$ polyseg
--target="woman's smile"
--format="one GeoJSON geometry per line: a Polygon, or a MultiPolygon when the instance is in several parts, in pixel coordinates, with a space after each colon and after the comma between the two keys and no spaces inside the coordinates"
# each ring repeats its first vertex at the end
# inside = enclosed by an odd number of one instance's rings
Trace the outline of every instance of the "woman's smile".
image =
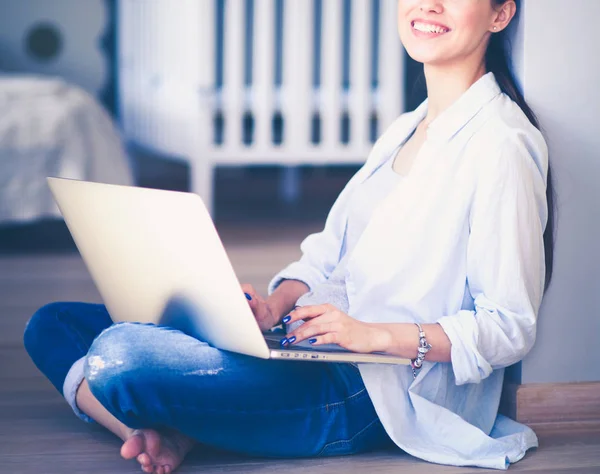
{"type": "Polygon", "coordinates": [[[416,37],[423,38],[436,38],[448,33],[451,31],[449,27],[437,22],[427,21],[418,19],[411,22],[411,29],[413,33],[416,37]]]}

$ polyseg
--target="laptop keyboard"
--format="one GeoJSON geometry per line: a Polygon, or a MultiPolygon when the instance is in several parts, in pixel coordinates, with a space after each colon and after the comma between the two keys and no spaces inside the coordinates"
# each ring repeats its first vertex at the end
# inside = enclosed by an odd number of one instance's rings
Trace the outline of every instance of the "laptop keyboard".
{"type": "Polygon", "coordinates": [[[296,350],[307,351],[330,352],[352,352],[343,348],[336,344],[327,344],[316,346],[312,346],[307,339],[291,346],[282,347],[280,343],[281,339],[285,337],[285,334],[281,332],[272,332],[270,331],[263,334],[267,343],[267,345],[270,349],[274,349],[286,351],[287,350],[292,351],[296,350]]]}

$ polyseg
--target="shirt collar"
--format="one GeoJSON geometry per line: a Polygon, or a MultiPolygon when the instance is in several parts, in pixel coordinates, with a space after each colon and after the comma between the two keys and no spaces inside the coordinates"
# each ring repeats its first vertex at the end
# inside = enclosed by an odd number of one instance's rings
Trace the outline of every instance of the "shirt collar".
{"type": "MultiPolygon", "coordinates": [[[[448,141],[459,131],[489,102],[502,92],[492,72],[484,75],[477,81],[431,123],[427,130],[427,139],[448,141]]],[[[383,136],[382,142],[376,144],[378,158],[371,168],[368,176],[390,157],[391,153],[401,144],[405,142],[426,116],[428,109],[428,102],[426,98],[414,111],[404,114],[394,123],[390,127],[383,136]],[[398,137],[402,137],[402,142],[398,141],[398,137]]]]}
{"type": "MultiPolygon", "coordinates": [[[[433,121],[429,126],[427,130],[427,137],[448,141],[465,126],[484,106],[501,93],[501,90],[493,73],[489,72],[477,81],[454,102],[437,117],[433,121]]],[[[422,106],[428,102],[425,101],[422,106]]]]}
{"type": "Polygon", "coordinates": [[[376,166],[380,165],[389,158],[391,153],[399,146],[407,141],[420,122],[424,119],[427,113],[427,99],[413,111],[401,115],[397,121],[393,123],[385,133],[381,145],[375,145],[380,147],[379,159],[376,166]],[[401,137],[401,141],[397,140],[401,137]]]}

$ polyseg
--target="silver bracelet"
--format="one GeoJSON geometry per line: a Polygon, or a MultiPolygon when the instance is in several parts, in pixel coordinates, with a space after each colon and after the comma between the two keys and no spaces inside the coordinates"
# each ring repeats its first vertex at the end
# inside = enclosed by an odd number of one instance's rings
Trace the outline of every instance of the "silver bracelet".
{"type": "Polygon", "coordinates": [[[410,361],[413,372],[413,377],[416,378],[418,372],[422,366],[425,356],[433,347],[427,342],[425,334],[420,324],[419,323],[415,323],[419,330],[419,342],[417,358],[410,361]]]}

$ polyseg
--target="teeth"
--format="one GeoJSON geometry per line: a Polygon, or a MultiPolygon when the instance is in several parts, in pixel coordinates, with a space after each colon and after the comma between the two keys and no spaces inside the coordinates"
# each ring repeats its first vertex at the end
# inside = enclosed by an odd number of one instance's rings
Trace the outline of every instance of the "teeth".
{"type": "Polygon", "coordinates": [[[448,31],[446,28],[440,26],[429,24],[417,22],[415,22],[413,26],[416,30],[424,32],[433,33],[444,33],[448,31]]]}

